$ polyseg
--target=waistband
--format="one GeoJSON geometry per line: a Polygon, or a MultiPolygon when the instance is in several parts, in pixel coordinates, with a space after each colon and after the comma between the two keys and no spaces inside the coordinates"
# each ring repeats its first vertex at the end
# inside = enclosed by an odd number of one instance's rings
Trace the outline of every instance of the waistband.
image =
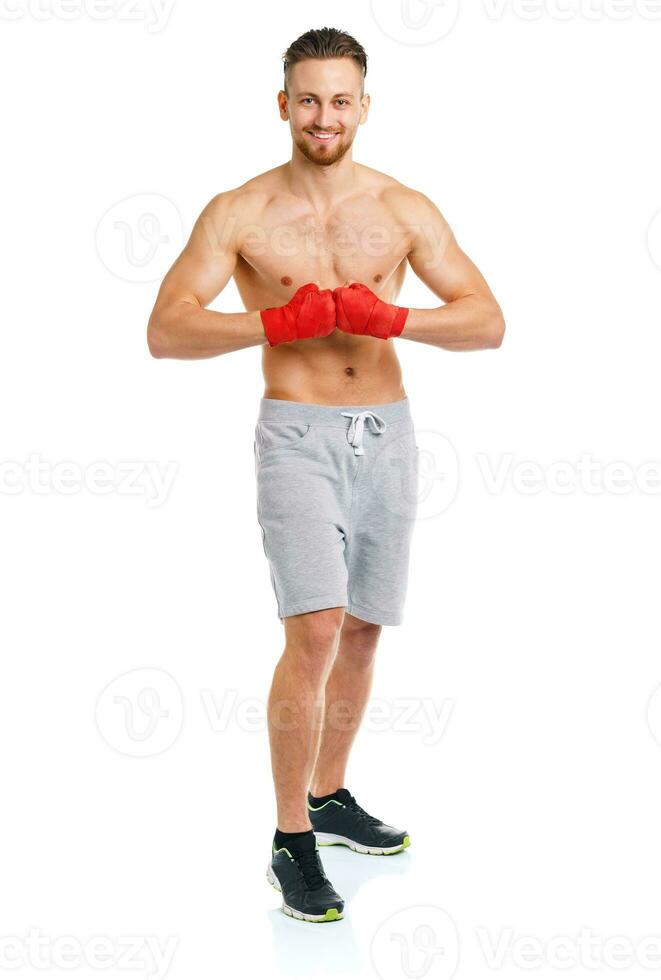
{"type": "Polygon", "coordinates": [[[280,399],[261,398],[259,404],[258,421],[289,421],[342,428],[347,428],[351,423],[351,417],[375,415],[388,424],[395,424],[406,421],[413,423],[409,397],[392,402],[379,404],[343,405],[324,405],[280,399]]]}
{"type": "Polygon", "coordinates": [[[376,434],[382,434],[390,426],[405,422],[412,422],[409,399],[405,398],[394,402],[372,405],[329,406],[312,403],[304,403],[287,400],[262,398],[260,401],[258,421],[284,421],[302,422],[308,424],[347,429],[347,440],[352,445],[355,455],[365,455],[363,440],[365,426],[376,434]]]}

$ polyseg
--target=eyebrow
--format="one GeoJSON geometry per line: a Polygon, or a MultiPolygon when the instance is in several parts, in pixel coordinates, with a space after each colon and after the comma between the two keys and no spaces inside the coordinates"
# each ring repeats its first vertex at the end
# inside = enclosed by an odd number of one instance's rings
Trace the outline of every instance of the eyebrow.
{"type": "MultiPolygon", "coordinates": [[[[333,98],[344,97],[353,97],[353,93],[347,92],[342,92],[334,95],[333,98]]],[[[299,97],[302,96],[309,96],[318,97],[316,93],[310,92],[301,92],[297,93],[299,97]]]]}

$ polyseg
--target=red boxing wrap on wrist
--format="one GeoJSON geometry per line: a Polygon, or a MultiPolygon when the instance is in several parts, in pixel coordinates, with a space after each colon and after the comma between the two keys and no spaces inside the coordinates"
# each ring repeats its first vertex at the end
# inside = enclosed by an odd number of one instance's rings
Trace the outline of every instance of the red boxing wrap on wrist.
{"type": "Polygon", "coordinates": [[[336,327],[336,313],[333,295],[330,289],[320,291],[315,283],[307,283],[299,288],[287,304],[276,308],[269,308],[259,312],[269,344],[273,347],[279,344],[296,340],[328,336],[336,327]]]}
{"type": "Polygon", "coordinates": [[[410,309],[383,302],[363,283],[356,282],[347,287],[337,287],[333,292],[337,313],[337,325],[340,330],[348,333],[373,336],[383,339],[399,336],[403,329],[410,309]]]}

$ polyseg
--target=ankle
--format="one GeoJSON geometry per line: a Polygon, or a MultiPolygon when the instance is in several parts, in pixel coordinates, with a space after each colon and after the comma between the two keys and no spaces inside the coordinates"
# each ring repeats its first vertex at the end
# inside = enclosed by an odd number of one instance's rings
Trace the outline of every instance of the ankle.
{"type": "Polygon", "coordinates": [[[337,782],[333,781],[330,782],[314,784],[309,790],[310,795],[316,798],[322,798],[333,794],[345,784],[341,781],[337,782]]]}
{"type": "Polygon", "coordinates": [[[286,832],[277,827],[274,834],[273,843],[277,851],[284,847],[293,850],[298,850],[307,847],[312,847],[316,845],[316,841],[314,833],[312,829],[300,832],[286,832]]]}
{"type": "Polygon", "coordinates": [[[294,820],[282,820],[278,819],[277,824],[277,829],[284,834],[301,834],[309,832],[312,828],[311,824],[308,818],[294,820]]]}

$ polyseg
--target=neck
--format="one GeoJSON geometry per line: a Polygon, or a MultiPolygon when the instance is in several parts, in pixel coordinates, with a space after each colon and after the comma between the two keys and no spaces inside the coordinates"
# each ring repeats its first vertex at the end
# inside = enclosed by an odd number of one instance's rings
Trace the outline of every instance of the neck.
{"type": "Polygon", "coordinates": [[[289,185],[293,194],[307,198],[314,204],[318,204],[322,207],[327,206],[349,194],[355,187],[357,180],[357,166],[352,159],[350,148],[340,160],[326,166],[312,163],[294,144],[291,161],[287,164],[289,185]]]}

